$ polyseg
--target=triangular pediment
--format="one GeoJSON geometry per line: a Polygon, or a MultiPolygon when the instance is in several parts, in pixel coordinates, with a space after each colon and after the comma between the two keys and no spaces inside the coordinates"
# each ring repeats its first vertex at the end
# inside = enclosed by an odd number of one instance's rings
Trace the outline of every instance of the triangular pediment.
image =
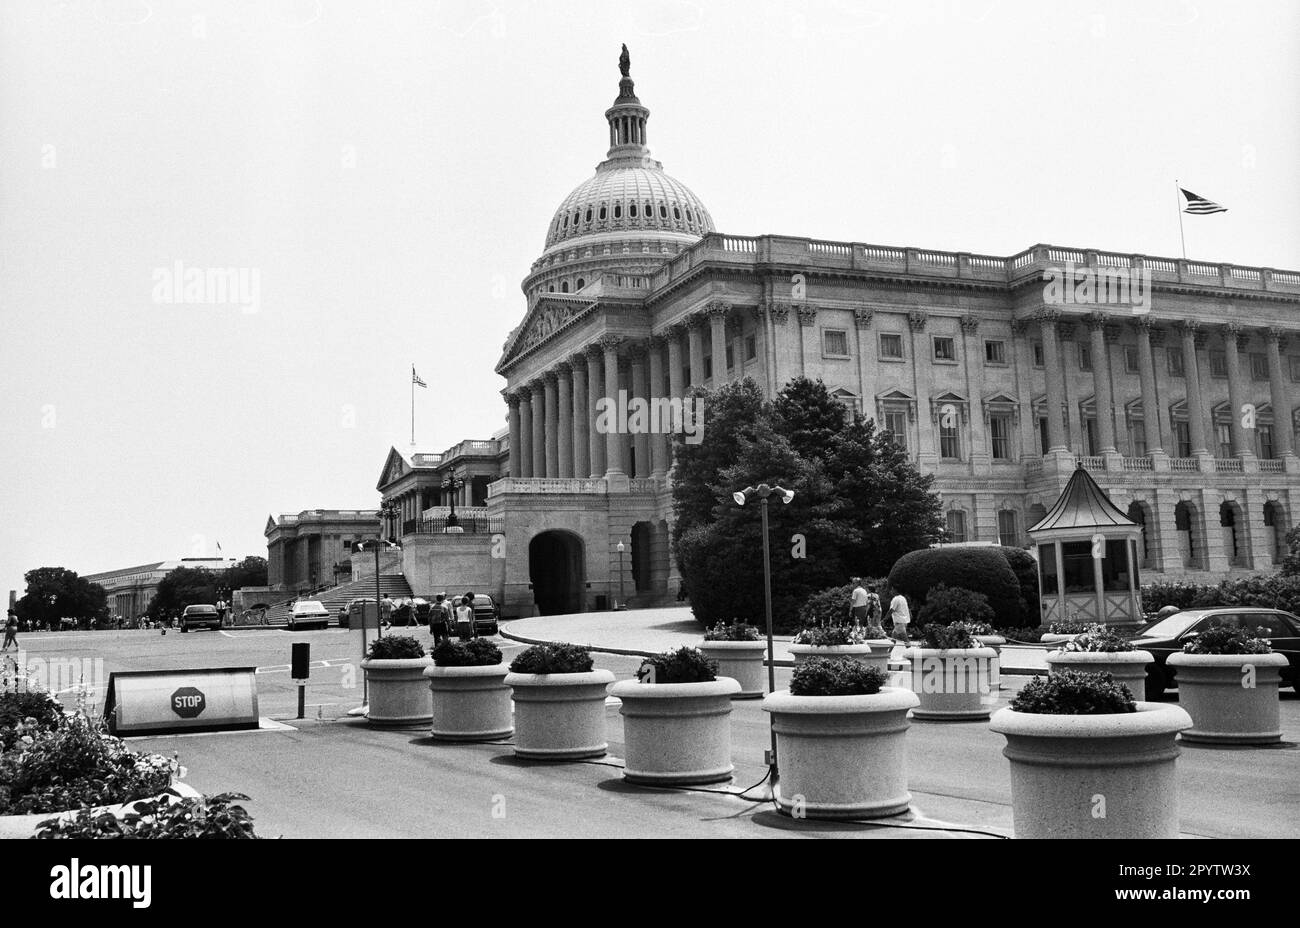
{"type": "Polygon", "coordinates": [[[571,295],[547,294],[537,299],[523,321],[506,341],[501,360],[497,366],[498,372],[513,360],[548,340],[585,314],[597,302],[590,298],[571,295]]]}
{"type": "Polygon", "coordinates": [[[376,488],[380,490],[394,482],[409,471],[410,469],[400,452],[395,448],[391,448],[387,457],[376,488]]]}
{"type": "Polygon", "coordinates": [[[264,535],[268,534],[278,526],[273,515],[268,515],[268,519],[264,529],[264,535]]]}

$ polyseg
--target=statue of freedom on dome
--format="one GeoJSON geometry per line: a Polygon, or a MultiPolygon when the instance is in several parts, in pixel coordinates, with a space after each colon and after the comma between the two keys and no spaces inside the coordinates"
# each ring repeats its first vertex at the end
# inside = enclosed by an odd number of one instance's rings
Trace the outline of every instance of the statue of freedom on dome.
{"type": "Polygon", "coordinates": [[[630,56],[626,44],[623,44],[619,61],[619,66],[622,77],[626,78],[630,76],[630,56]]]}

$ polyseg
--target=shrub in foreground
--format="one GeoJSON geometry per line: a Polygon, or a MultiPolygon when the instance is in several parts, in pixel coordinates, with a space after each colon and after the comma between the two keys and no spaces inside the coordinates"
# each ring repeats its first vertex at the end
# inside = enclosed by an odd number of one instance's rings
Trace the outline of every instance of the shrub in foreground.
{"type": "Polygon", "coordinates": [[[698,648],[684,646],[679,648],[658,654],[645,659],[635,675],[642,683],[665,684],[707,682],[715,681],[718,667],[718,663],[704,655],[698,648]]]}
{"type": "Polygon", "coordinates": [[[1051,673],[1046,677],[1036,677],[1023,687],[1010,704],[1014,711],[1036,714],[1089,715],[1137,712],[1136,702],[1127,685],[1114,683],[1110,673],[1092,673],[1072,670],[1051,673]]]}
{"type": "Polygon", "coordinates": [[[942,582],[930,589],[917,618],[919,625],[937,624],[946,626],[956,622],[963,622],[973,627],[978,626],[989,630],[975,633],[986,634],[991,633],[991,624],[995,617],[986,595],[956,586],[950,587],[942,582]]]}
{"type": "Polygon", "coordinates": [[[704,636],[704,641],[758,641],[762,636],[759,629],[755,626],[740,620],[734,620],[730,623],[719,622],[705,631],[704,636]]]}
{"type": "Polygon", "coordinates": [[[510,665],[510,672],[522,674],[561,674],[590,672],[593,667],[593,661],[587,647],[565,643],[554,644],[534,645],[519,654],[510,665]]]}
{"type": "Polygon", "coordinates": [[[89,809],[81,810],[76,817],[68,820],[53,819],[42,822],[35,837],[41,839],[121,838],[146,839],[186,839],[191,838],[256,839],[252,818],[240,802],[248,801],[248,797],[238,793],[225,793],[210,797],[181,797],[170,789],[166,796],[135,803],[132,810],[120,818],[104,813],[95,816],[89,809]]]}
{"type": "Polygon", "coordinates": [[[974,631],[971,625],[959,621],[946,624],[933,623],[921,627],[920,632],[926,648],[942,650],[957,649],[968,649],[981,647],[974,637],[974,631]]]}
{"type": "Polygon", "coordinates": [[[798,696],[826,696],[869,695],[877,693],[887,684],[889,677],[885,671],[850,658],[812,658],[794,667],[789,693],[798,696]]]}
{"type": "Polygon", "coordinates": [[[435,665],[444,667],[459,666],[492,666],[500,664],[503,659],[502,651],[488,638],[475,638],[465,642],[445,639],[434,648],[432,655],[435,665]]]}
{"type": "Polygon", "coordinates": [[[1228,627],[1216,627],[1203,632],[1184,645],[1183,652],[1191,654],[1216,655],[1261,654],[1273,652],[1271,644],[1267,639],[1258,637],[1244,629],[1228,627]]]}
{"type": "Polygon", "coordinates": [[[370,645],[367,656],[371,660],[417,659],[425,656],[425,648],[414,638],[409,636],[387,635],[373,641],[370,645]]]}

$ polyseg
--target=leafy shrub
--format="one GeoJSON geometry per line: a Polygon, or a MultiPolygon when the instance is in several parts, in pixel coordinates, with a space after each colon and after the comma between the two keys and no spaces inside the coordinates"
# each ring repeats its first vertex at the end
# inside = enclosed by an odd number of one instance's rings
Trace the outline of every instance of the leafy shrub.
{"type": "Polygon", "coordinates": [[[1087,625],[1085,631],[1063,645],[1062,650],[1068,652],[1129,652],[1135,650],[1129,641],[1106,626],[1101,624],[1087,625]]]}
{"type": "Polygon", "coordinates": [[[137,802],[131,811],[119,818],[106,813],[95,815],[88,809],[81,810],[76,817],[68,820],[53,819],[41,822],[36,839],[118,838],[155,839],[198,838],[254,839],[253,819],[239,802],[248,801],[248,797],[237,793],[225,793],[210,797],[181,797],[171,789],[165,797],[137,802]]]}
{"type": "Polygon", "coordinates": [[[1184,652],[1191,654],[1228,655],[1272,653],[1272,646],[1268,640],[1257,636],[1245,629],[1225,626],[1220,626],[1208,630],[1198,635],[1184,645],[1184,652]]]}
{"type": "Polygon", "coordinates": [[[1045,629],[1040,626],[1036,627],[1006,628],[1000,630],[999,633],[1006,637],[1009,641],[1029,643],[1036,643],[1040,641],[1045,629]]]}
{"type": "Polygon", "coordinates": [[[60,703],[45,691],[10,691],[0,693],[0,749],[9,750],[23,734],[32,734],[37,731],[51,731],[58,727],[64,717],[60,703]]]}
{"type": "MultiPolygon", "coordinates": [[[[821,625],[834,625],[845,624],[851,620],[851,601],[854,584],[849,584],[826,588],[806,598],[798,609],[798,619],[801,626],[805,628],[821,625]]],[[[882,579],[863,578],[863,586],[868,589],[874,584],[879,591],[885,584],[882,579]]],[[[887,605],[882,600],[882,610],[887,605]]]]}
{"type": "Polygon", "coordinates": [[[715,680],[719,663],[706,657],[698,648],[684,646],[679,648],[658,654],[645,659],[635,675],[641,683],[659,684],[709,682],[715,680]]]}
{"type": "Polygon", "coordinates": [[[409,636],[393,635],[388,635],[375,639],[370,645],[367,656],[371,660],[417,659],[425,656],[425,648],[414,638],[409,636]]]}
{"type": "Polygon", "coordinates": [[[994,618],[993,610],[989,607],[987,596],[961,587],[949,587],[942,582],[930,589],[917,620],[920,625],[935,624],[946,625],[956,622],[962,622],[973,628],[976,624],[990,631],[981,633],[991,633],[990,623],[994,618]]]}
{"type": "Polygon", "coordinates": [[[758,628],[741,620],[734,620],[730,623],[719,622],[704,632],[704,641],[757,641],[762,637],[758,628]]]}
{"type": "Polygon", "coordinates": [[[1125,684],[1115,684],[1109,673],[1091,673],[1073,670],[1052,673],[1046,677],[1036,677],[1024,686],[1010,704],[1014,711],[1036,714],[1090,715],[1128,713],[1137,711],[1136,703],[1130,689],[1125,684]]]}
{"type": "Polygon", "coordinates": [[[22,814],[63,811],[128,802],[157,794],[170,787],[173,770],[172,761],[162,755],[134,753],[119,739],[109,735],[83,717],[70,718],[56,730],[22,735],[12,750],[0,755],[0,814],[22,814]]]}
{"type": "Polygon", "coordinates": [[[434,648],[432,655],[435,665],[444,667],[457,666],[491,666],[500,664],[503,659],[502,651],[490,640],[485,638],[475,638],[465,642],[445,639],[434,648]]]}
{"type": "Polygon", "coordinates": [[[1149,615],[1156,613],[1165,607],[1172,605],[1181,610],[1190,608],[1197,596],[1205,589],[1207,585],[1182,582],[1157,582],[1143,585],[1140,590],[1141,608],[1142,612],[1149,615]]]}
{"type": "Polygon", "coordinates": [[[966,623],[970,628],[971,634],[977,636],[992,636],[998,633],[988,622],[968,622],[966,623]]]}
{"type": "Polygon", "coordinates": [[[800,630],[793,639],[792,644],[819,646],[823,647],[832,646],[859,645],[866,641],[866,629],[860,626],[842,625],[807,627],[800,630]]]}
{"type": "Polygon", "coordinates": [[[1300,576],[1274,575],[1228,579],[1216,584],[1192,584],[1188,583],[1154,584],[1142,587],[1142,608],[1145,613],[1155,613],[1168,604],[1182,609],[1239,606],[1273,608],[1294,613],[1300,612],[1300,576]]]}
{"type": "Polygon", "coordinates": [[[554,644],[535,645],[518,654],[510,666],[510,672],[525,674],[561,674],[590,672],[593,667],[593,661],[587,647],[565,643],[554,644]]]}
{"type": "Polygon", "coordinates": [[[924,602],[930,590],[941,583],[984,594],[993,613],[992,623],[998,627],[1013,627],[1039,621],[1038,615],[1028,616],[1025,603],[1021,596],[1019,581],[1002,552],[996,547],[972,547],[968,548],[934,548],[910,552],[898,559],[889,575],[889,586],[918,602],[924,602]]]}
{"type": "Polygon", "coordinates": [[[877,693],[887,684],[889,678],[887,673],[877,667],[870,666],[851,658],[812,658],[797,665],[794,669],[789,690],[793,696],[824,696],[869,695],[877,693]]]}
{"type": "Polygon", "coordinates": [[[920,632],[927,648],[943,650],[954,649],[967,649],[980,647],[979,643],[973,636],[972,628],[968,623],[958,621],[945,625],[933,623],[921,627],[920,632]]]}
{"type": "Polygon", "coordinates": [[[1018,582],[1021,596],[1025,604],[1023,617],[1024,621],[1040,622],[1041,610],[1038,583],[1038,563],[1035,557],[1023,548],[1000,546],[996,549],[1003,554],[1018,582]]]}
{"type": "Polygon", "coordinates": [[[1075,621],[1060,621],[1049,624],[1047,628],[1048,633],[1052,634],[1069,635],[1079,635],[1085,633],[1090,627],[1087,623],[1075,621]]]}

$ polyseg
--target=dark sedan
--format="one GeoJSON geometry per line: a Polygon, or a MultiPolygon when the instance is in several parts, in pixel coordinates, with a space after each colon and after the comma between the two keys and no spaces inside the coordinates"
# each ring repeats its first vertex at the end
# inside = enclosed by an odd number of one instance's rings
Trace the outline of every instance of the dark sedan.
{"type": "Polygon", "coordinates": [[[1145,626],[1131,641],[1134,648],[1149,651],[1155,659],[1148,667],[1146,687],[1148,699],[1158,699],[1168,686],[1176,684],[1175,674],[1165,666],[1169,655],[1183,649],[1183,645],[1201,633],[1214,627],[1244,628],[1269,641],[1275,651],[1288,657],[1289,665],[1282,673],[1284,683],[1296,688],[1300,678],[1300,617],[1278,610],[1253,607],[1222,607],[1184,610],[1145,626]]]}

